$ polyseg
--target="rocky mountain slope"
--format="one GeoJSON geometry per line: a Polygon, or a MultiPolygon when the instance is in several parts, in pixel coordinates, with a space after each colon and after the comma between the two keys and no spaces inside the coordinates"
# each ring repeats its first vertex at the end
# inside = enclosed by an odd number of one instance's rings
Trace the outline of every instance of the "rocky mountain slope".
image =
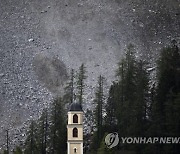
{"type": "Polygon", "coordinates": [[[77,69],[83,62],[86,65],[88,78],[86,82],[89,89],[86,97],[90,99],[92,90],[96,82],[97,77],[101,74],[107,78],[109,84],[114,78],[114,72],[117,63],[123,55],[123,52],[129,42],[135,44],[139,55],[152,60],[156,57],[159,49],[167,44],[173,39],[179,40],[180,22],[180,0],[135,0],[137,1],[129,0],[0,0],[0,148],[5,142],[5,130],[9,128],[10,132],[11,141],[15,140],[21,130],[25,127],[28,120],[33,118],[37,118],[44,107],[51,103],[54,95],[61,95],[63,86],[67,78],[69,70],[72,68],[77,69]]]}

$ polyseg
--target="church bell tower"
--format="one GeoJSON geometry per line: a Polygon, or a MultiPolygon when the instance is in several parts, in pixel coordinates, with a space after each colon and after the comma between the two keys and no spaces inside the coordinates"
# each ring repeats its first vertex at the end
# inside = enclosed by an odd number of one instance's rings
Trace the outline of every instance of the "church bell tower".
{"type": "Polygon", "coordinates": [[[82,106],[78,103],[72,103],[68,112],[68,116],[67,133],[67,154],[83,154],[83,113],[82,106]]]}

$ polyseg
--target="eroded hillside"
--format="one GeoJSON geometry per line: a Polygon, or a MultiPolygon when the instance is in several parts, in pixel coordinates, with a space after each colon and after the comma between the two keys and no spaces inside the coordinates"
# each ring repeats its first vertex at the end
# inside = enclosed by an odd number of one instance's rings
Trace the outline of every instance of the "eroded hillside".
{"type": "MultiPolygon", "coordinates": [[[[54,95],[61,95],[63,85],[67,79],[68,73],[71,68],[77,69],[83,62],[86,65],[88,74],[87,85],[92,90],[99,74],[105,75],[109,84],[114,78],[114,72],[117,63],[120,59],[127,44],[131,43],[135,44],[138,52],[145,58],[155,59],[159,49],[168,43],[173,39],[179,40],[179,34],[180,28],[179,23],[180,5],[179,0],[142,0],[70,0],[0,0],[0,116],[0,146],[4,144],[5,138],[4,133],[6,129],[10,129],[10,136],[12,141],[16,140],[16,134],[24,128],[29,119],[37,117],[44,107],[50,103],[54,95]]],[[[86,98],[91,99],[91,90],[87,94],[86,98]]]]}

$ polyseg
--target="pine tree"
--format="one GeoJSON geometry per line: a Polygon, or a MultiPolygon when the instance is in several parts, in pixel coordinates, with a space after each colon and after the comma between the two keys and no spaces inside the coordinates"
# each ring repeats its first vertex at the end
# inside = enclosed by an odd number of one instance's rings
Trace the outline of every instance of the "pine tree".
{"type": "Polygon", "coordinates": [[[94,103],[96,104],[95,115],[97,129],[97,133],[98,143],[100,143],[103,133],[102,135],[103,119],[103,112],[104,96],[104,77],[103,77],[100,75],[98,79],[98,85],[96,90],[94,103]]]}
{"type": "Polygon", "coordinates": [[[74,69],[72,69],[70,74],[70,78],[69,82],[68,82],[66,87],[65,88],[65,95],[63,96],[63,100],[64,104],[68,104],[68,105],[73,103],[74,99],[74,77],[75,77],[74,73],[74,69]]]}
{"type": "MultiPolygon", "coordinates": [[[[180,55],[178,46],[174,44],[170,46],[163,49],[162,50],[157,65],[158,65],[157,84],[156,93],[157,93],[155,102],[154,103],[152,107],[152,116],[151,135],[154,136],[167,136],[171,135],[173,136],[178,135],[180,134],[176,132],[174,128],[179,129],[176,122],[175,123],[176,116],[173,115],[177,114],[178,115],[177,111],[176,100],[180,91],[180,74],[179,70],[180,66],[180,55]]],[[[152,152],[168,153],[172,152],[175,153],[179,153],[179,151],[173,146],[162,145],[157,147],[156,147],[154,151],[152,152]]]]}
{"type": "Polygon", "coordinates": [[[179,51],[177,46],[171,46],[173,47],[168,47],[163,49],[161,52],[160,58],[158,62],[158,79],[157,96],[157,100],[162,108],[161,109],[162,115],[164,115],[163,103],[167,101],[168,100],[170,95],[168,94],[172,93],[177,94],[177,93],[179,90],[180,80],[178,75],[179,63],[180,58],[179,51]]]}
{"type": "Polygon", "coordinates": [[[85,85],[84,80],[87,78],[85,74],[86,74],[86,69],[84,65],[85,64],[82,64],[79,69],[79,72],[77,74],[77,91],[78,89],[77,96],[78,100],[81,105],[83,102],[83,98],[85,85]]]}
{"type": "MultiPolygon", "coordinates": [[[[119,78],[118,82],[111,87],[111,93],[109,94],[115,110],[115,115],[117,119],[118,123],[118,127],[119,133],[123,136],[144,136],[146,132],[147,126],[148,107],[149,95],[149,75],[147,71],[147,69],[146,62],[135,58],[135,53],[134,46],[130,44],[127,48],[125,55],[125,59],[124,57],[119,64],[117,72],[117,77],[119,78]]],[[[139,153],[141,153],[142,147],[143,146],[139,146],[129,145],[125,148],[129,149],[133,149],[139,153]]]]}
{"type": "Polygon", "coordinates": [[[149,96],[149,73],[147,71],[147,66],[145,61],[140,60],[140,61],[137,62],[137,66],[136,81],[136,92],[135,103],[134,110],[135,108],[136,122],[135,126],[137,127],[134,127],[136,136],[143,136],[145,135],[145,131],[147,128],[147,123],[148,109],[147,104],[148,106],[149,96]]]}
{"type": "Polygon", "coordinates": [[[107,126],[106,131],[110,132],[117,131],[118,127],[117,129],[117,114],[116,116],[117,110],[117,101],[116,101],[118,97],[119,96],[116,96],[118,88],[117,84],[114,81],[113,85],[111,85],[109,92],[109,97],[108,95],[107,103],[105,107],[106,114],[105,119],[105,125],[107,126]]]}
{"type": "Polygon", "coordinates": [[[160,58],[158,62],[158,74],[157,97],[156,102],[154,105],[154,120],[156,121],[154,124],[158,123],[159,128],[156,129],[156,135],[164,136],[166,131],[166,122],[165,116],[166,118],[165,107],[165,102],[166,102],[171,99],[172,100],[176,99],[175,98],[174,96],[178,94],[177,93],[179,90],[180,80],[178,76],[178,72],[180,57],[179,53],[178,48],[177,46],[172,46],[170,47],[164,48],[161,52],[160,58]]]}
{"type": "Polygon", "coordinates": [[[119,64],[119,69],[118,67],[117,75],[119,78],[119,80],[117,84],[118,85],[117,89],[115,93],[117,93],[118,94],[114,94],[118,96],[116,100],[117,108],[116,113],[118,121],[118,126],[121,131],[121,135],[122,134],[126,136],[130,136],[133,135],[133,130],[134,132],[133,125],[133,124],[135,120],[135,114],[134,110],[136,93],[136,74],[137,68],[136,64],[137,64],[135,57],[135,52],[134,47],[131,43],[127,48],[126,53],[126,55],[119,64]]]}
{"type": "Polygon", "coordinates": [[[48,121],[48,116],[47,109],[44,109],[40,118],[38,121],[38,129],[37,127],[38,137],[37,141],[38,147],[38,151],[42,154],[46,154],[47,152],[47,146],[48,130],[48,124],[49,126],[48,121]]]}
{"type": "MultiPolygon", "coordinates": [[[[148,128],[148,110],[149,96],[150,98],[149,91],[150,91],[149,86],[149,74],[147,71],[147,65],[145,61],[140,60],[137,62],[136,81],[136,95],[134,103],[134,117],[135,115],[134,121],[132,124],[132,128],[134,136],[146,136],[146,132],[148,128]]],[[[134,145],[134,149],[137,153],[142,154],[143,152],[144,145],[134,145]]]]}
{"type": "Polygon", "coordinates": [[[54,154],[65,153],[66,151],[66,128],[65,119],[64,114],[65,116],[64,110],[62,106],[62,98],[58,98],[54,100],[51,113],[51,118],[50,133],[51,131],[50,141],[51,145],[50,146],[50,153],[54,154]]]}
{"type": "Polygon", "coordinates": [[[27,137],[25,143],[25,149],[24,153],[27,154],[35,154],[40,152],[38,152],[37,137],[38,137],[37,134],[37,125],[35,121],[31,121],[31,122],[28,133],[27,132],[27,137]]]}

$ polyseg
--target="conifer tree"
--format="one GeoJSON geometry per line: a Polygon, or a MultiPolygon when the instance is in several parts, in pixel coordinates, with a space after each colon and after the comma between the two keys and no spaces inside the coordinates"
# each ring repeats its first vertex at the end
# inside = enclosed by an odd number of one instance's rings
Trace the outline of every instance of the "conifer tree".
{"type": "MultiPolygon", "coordinates": [[[[147,65],[145,61],[140,60],[138,61],[137,62],[136,81],[136,95],[134,103],[134,120],[132,124],[132,128],[134,136],[146,136],[146,131],[148,127],[148,110],[149,96],[150,98],[149,91],[150,91],[149,86],[149,74],[147,71],[147,65]]],[[[134,145],[134,149],[137,153],[142,154],[143,152],[144,145],[140,145],[136,144],[138,145],[134,145]]]]}
{"type": "MultiPolygon", "coordinates": [[[[134,46],[130,44],[127,48],[126,52],[124,57],[119,64],[118,70],[117,71],[117,75],[119,79],[118,82],[113,84],[109,97],[113,103],[113,105],[115,109],[115,117],[117,118],[118,126],[118,130],[120,130],[120,134],[123,136],[144,136],[147,128],[147,119],[148,109],[147,107],[149,99],[149,74],[147,73],[147,69],[146,62],[135,58],[135,51],[134,46]]],[[[139,152],[140,154],[140,150],[142,150],[140,146],[132,146],[130,145],[126,148],[133,149],[139,152]]]]}
{"type": "Polygon", "coordinates": [[[66,87],[65,88],[65,95],[63,96],[63,100],[64,104],[68,104],[68,105],[72,103],[73,103],[74,99],[74,77],[75,77],[74,73],[74,69],[72,69],[70,75],[70,77],[69,82],[68,82],[66,87]]]}
{"type": "Polygon", "coordinates": [[[51,134],[50,139],[50,153],[54,154],[65,153],[66,151],[66,131],[65,116],[64,110],[62,106],[62,98],[58,98],[56,99],[55,99],[52,106],[51,117],[51,121],[50,130],[51,134]]]}
{"type": "MultiPolygon", "coordinates": [[[[151,129],[150,131],[152,136],[179,136],[179,134],[176,130],[180,131],[179,130],[180,122],[179,124],[178,118],[174,115],[179,115],[180,110],[178,106],[179,102],[177,101],[178,95],[180,91],[180,74],[179,70],[180,66],[180,56],[179,49],[176,44],[172,44],[172,45],[163,49],[162,49],[158,63],[157,85],[156,92],[157,94],[155,102],[152,107],[152,122],[151,129]]],[[[174,145],[166,146],[168,145],[162,145],[155,148],[154,153],[157,152],[164,153],[162,152],[171,153],[169,152],[175,153],[179,153],[179,149],[174,145]]]]}
{"type": "Polygon", "coordinates": [[[98,143],[100,143],[103,133],[102,135],[103,116],[103,112],[104,96],[104,77],[103,77],[100,75],[98,79],[98,83],[95,95],[95,99],[94,101],[96,105],[95,114],[96,123],[97,129],[97,133],[98,143]]]}
{"type": "Polygon", "coordinates": [[[179,53],[178,48],[177,46],[173,46],[165,48],[161,51],[161,54],[158,63],[158,74],[157,78],[158,82],[157,89],[157,97],[156,102],[153,107],[154,111],[154,124],[155,126],[157,122],[159,127],[155,129],[156,133],[155,135],[161,135],[161,136],[165,135],[166,128],[165,124],[166,118],[165,103],[170,100],[174,100],[179,90],[180,84],[180,76],[178,70],[180,66],[179,65],[180,57],[179,53]]]}
{"type": "Polygon", "coordinates": [[[84,92],[85,84],[84,80],[87,78],[85,74],[86,74],[86,69],[84,65],[85,64],[82,64],[79,69],[79,72],[77,74],[77,84],[76,82],[77,86],[77,97],[80,104],[84,103],[83,102],[83,98],[84,92]]]}
{"type": "Polygon", "coordinates": [[[134,104],[136,95],[136,74],[137,68],[136,63],[134,46],[131,43],[127,48],[125,58],[124,57],[120,63],[119,62],[119,67],[117,73],[118,78],[119,76],[119,80],[117,85],[118,87],[115,93],[117,93],[116,95],[118,96],[116,100],[117,108],[116,113],[118,121],[119,129],[121,129],[121,134],[128,136],[133,135],[133,124],[135,120],[134,104]]]}
{"type": "Polygon", "coordinates": [[[118,128],[117,127],[117,101],[118,96],[116,95],[117,93],[118,88],[117,83],[114,82],[111,86],[109,91],[109,95],[107,101],[107,103],[105,107],[106,114],[105,119],[105,124],[107,127],[106,131],[113,132],[113,131],[117,131],[118,128]]]}
{"type": "Polygon", "coordinates": [[[36,122],[32,120],[30,125],[29,130],[27,134],[27,137],[25,143],[25,149],[24,153],[27,154],[34,154],[39,153],[38,149],[37,140],[38,135],[37,134],[37,126],[36,122]]]}
{"type": "Polygon", "coordinates": [[[148,109],[147,104],[148,106],[149,96],[149,72],[148,74],[147,69],[146,62],[141,60],[137,62],[136,82],[136,92],[135,103],[135,107],[134,105],[136,119],[135,124],[134,131],[135,129],[135,134],[138,136],[143,136],[145,135],[145,131],[147,128],[147,123],[148,109]]]}
{"type": "Polygon", "coordinates": [[[47,109],[43,109],[45,110],[43,111],[38,123],[38,129],[37,127],[38,131],[37,130],[38,134],[38,139],[37,143],[38,145],[38,149],[40,153],[45,154],[47,153],[47,146],[48,130],[48,116],[47,109]]]}

